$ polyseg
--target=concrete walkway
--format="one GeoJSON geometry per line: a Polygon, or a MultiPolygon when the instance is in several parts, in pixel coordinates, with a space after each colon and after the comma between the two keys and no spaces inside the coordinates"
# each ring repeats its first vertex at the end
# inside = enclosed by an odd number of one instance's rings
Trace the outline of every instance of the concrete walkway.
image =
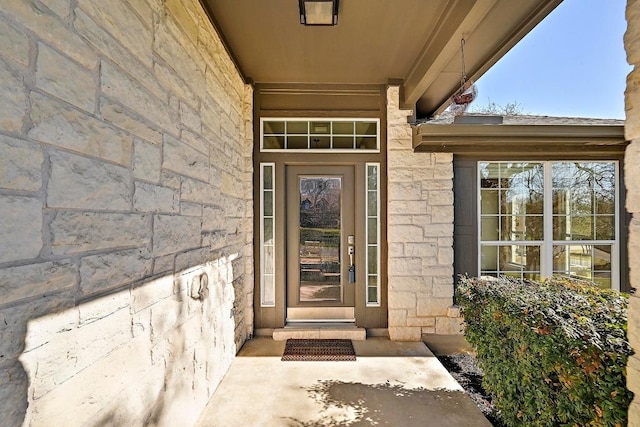
{"type": "Polygon", "coordinates": [[[227,427],[240,426],[246,427],[297,426],[303,427],[384,425],[391,426],[435,426],[439,427],[492,426],[424,344],[420,342],[394,342],[381,338],[370,338],[365,341],[353,341],[357,356],[357,362],[281,362],[285,343],[266,338],[257,338],[247,342],[239,353],[222,382],[201,416],[197,427],[223,426],[227,427]]]}

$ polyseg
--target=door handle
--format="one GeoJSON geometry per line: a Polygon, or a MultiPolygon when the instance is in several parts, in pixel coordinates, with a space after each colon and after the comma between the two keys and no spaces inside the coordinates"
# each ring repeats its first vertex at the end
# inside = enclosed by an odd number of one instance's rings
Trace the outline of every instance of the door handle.
{"type": "MultiPolygon", "coordinates": [[[[348,272],[349,270],[349,283],[355,283],[356,279],[355,274],[355,266],[353,261],[353,257],[355,250],[354,246],[350,245],[348,246],[348,250],[349,258],[350,262],[348,272]]],[[[350,238],[353,236],[349,236],[350,238]]]]}

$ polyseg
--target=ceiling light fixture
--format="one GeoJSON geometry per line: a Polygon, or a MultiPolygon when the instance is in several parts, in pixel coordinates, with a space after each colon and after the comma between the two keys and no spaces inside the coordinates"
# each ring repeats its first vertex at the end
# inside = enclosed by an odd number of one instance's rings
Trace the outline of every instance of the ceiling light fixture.
{"type": "Polygon", "coordinates": [[[337,25],[338,17],[339,0],[299,0],[300,23],[307,26],[333,26],[337,25]]]}

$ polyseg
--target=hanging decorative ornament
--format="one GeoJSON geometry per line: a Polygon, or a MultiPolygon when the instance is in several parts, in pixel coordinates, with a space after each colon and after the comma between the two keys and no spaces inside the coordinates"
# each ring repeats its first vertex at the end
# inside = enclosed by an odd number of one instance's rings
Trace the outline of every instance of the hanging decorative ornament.
{"type": "Polygon", "coordinates": [[[451,96],[451,111],[453,111],[456,116],[463,115],[466,111],[469,105],[474,101],[477,96],[477,89],[472,80],[467,80],[464,51],[465,45],[465,39],[461,38],[461,61],[462,65],[461,78],[461,87],[451,96]]]}

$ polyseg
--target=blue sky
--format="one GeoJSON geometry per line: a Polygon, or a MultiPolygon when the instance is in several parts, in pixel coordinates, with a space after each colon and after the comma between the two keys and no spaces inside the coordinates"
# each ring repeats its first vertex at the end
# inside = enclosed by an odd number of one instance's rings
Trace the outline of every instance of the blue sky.
{"type": "Polygon", "coordinates": [[[624,15],[626,0],[564,0],[552,13],[477,81],[478,96],[470,110],[487,105],[490,101],[503,106],[517,101],[525,114],[535,114],[557,116],[606,118],[624,119],[624,93],[627,75],[631,69],[626,60],[623,39],[626,23],[624,15]]]}

